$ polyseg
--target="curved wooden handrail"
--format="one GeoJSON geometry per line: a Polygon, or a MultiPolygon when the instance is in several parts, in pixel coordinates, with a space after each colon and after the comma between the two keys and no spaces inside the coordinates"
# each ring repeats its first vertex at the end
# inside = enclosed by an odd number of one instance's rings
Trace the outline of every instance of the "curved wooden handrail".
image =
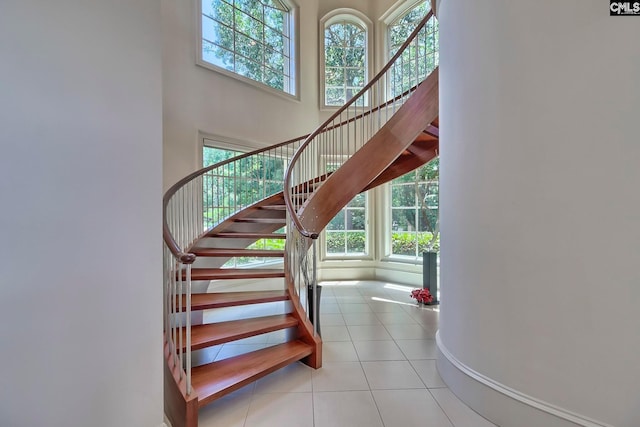
{"type": "MultiPolygon", "coordinates": [[[[320,234],[306,230],[296,212],[291,199],[291,183],[293,168],[302,153],[313,140],[321,133],[329,130],[329,125],[371,88],[379,81],[394,64],[397,59],[403,54],[406,48],[410,45],[434,14],[433,10],[430,10],[420,23],[416,27],[387,64],[378,72],[374,78],[346,103],[340,108],[313,132],[306,139],[293,155],[285,173],[284,186],[284,201],[293,223],[300,234],[308,238],[317,239],[320,234]]],[[[388,105],[391,101],[384,104],[388,105]]],[[[351,120],[355,120],[354,116],[351,120]]]]}

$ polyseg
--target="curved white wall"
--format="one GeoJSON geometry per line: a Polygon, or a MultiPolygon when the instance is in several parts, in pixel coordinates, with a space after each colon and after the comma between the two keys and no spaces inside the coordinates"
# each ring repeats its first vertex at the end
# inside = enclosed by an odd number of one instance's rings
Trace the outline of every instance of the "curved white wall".
{"type": "MultiPolygon", "coordinates": [[[[440,337],[443,349],[473,372],[567,413],[572,412],[601,426],[636,427],[640,424],[640,313],[637,306],[640,299],[640,126],[640,17],[610,17],[607,2],[576,0],[540,0],[535,2],[443,0],[438,10],[441,30],[441,206],[442,224],[441,269],[442,304],[440,337]]],[[[475,395],[464,389],[448,371],[443,373],[453,390],[479,411],[504,427],[545,425],[492,405],[477,390],[475,395]]]]}

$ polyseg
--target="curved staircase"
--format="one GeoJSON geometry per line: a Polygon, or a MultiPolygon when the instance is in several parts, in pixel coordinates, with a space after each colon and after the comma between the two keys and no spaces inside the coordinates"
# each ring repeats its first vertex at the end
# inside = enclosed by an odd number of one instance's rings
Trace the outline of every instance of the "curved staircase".
{"type": "MultiPolygon", "coordinates": [[[[405,53],[419,52],[429,19],[434,19],[430,12],[392,59],[366,87],[312,134],[227,160],[191,174],[169,189],[164,198],[165,288],[165,412],[174,427],[197,427],[199,408],[290,363],[301,361],[316,369],[322,366],[322,341],[317,329],[315,264],[316,258],[315,242],[319,234],[338,211],[356,195],[412,171],[438,155],[438,71],[401,77],[401,85],[390,90],[390,82],[396,80],[405,53]],[[252,352],[218,360],[199,360],[194,353],[227,343],[284,330],[282,342],[252,352]],[[229,262],[244,257],[270,259],[259,268],[228,267],[229,262]],[[245,315],[238,319],[209,320],[232,306],[245,315]],[[256,307],[277,305],[277,312],[255,317],[256,307]],[[285,250],[261,247],[255,243],[281,241],[285,242],[285,250]],[[274,178],[271,172],[279,170],[286,161],[288,165],[284,176],[274,178]],[[252,283],[251,290],[238,291],[233,283],[252,283]],[[248,176],[242,172],[250,169],[261,173],[248,176]],[[276,289],[265,283],[281,280],[276,289]],[[258,184],[261,191],[243,191],[258,184]],[[341,163],[336,170],[330,171],[329,164],[341,163]],[[376,107],[368,106],[381,97],[376,107]]],[[[414,55],[417,71],[419,57],[414,55]]]]}

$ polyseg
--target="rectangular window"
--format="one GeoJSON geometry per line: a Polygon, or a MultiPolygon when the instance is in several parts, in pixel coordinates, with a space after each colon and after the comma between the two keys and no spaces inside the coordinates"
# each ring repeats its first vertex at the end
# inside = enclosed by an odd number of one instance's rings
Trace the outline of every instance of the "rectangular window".
{"type": "Polygon", "coordinates": [[[391,225],[390,241],[391,241],[390,255],[416,260],[421,259],[423,251],[437,251],[439,247],[439,191],[438,170],[439,162],[437,158],[420,168],[392,181],[390,187],[391,213],[390,217],[391,225]]]}

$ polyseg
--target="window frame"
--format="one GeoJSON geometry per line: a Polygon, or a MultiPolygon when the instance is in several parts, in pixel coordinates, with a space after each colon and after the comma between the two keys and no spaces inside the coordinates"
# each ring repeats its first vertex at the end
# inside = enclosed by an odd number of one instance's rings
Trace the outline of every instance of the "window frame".
{"type": "MultiPolygon", "coordinates": [[[[338,109],[343,106],[326,105],[325,92],[326,81],[325,68],[325,29],[331,25],[340,22],[352,23],[364,29],[365,31],[365,81],[363,87],[371,81],[374,61],[374,53],[373,49],[374,45],[374,33],[372,21],[364,14],[355,9],[347,8],[338,8],[324,15],[321,19],[319,25],[319,104],[321,110],[329,110],[333,111],[338,109]]],[[[366,101],[370,103],[371,99],[366,101]]]]}
{"type": "Polygon", "coordinates": [[[207,61],[203,57],[203,30],[202,23],[203,17],[202,4],[202,0],[196,0],[196,17],[197,27],[196,42],[196,64],[204,68],[234,79],[262,90],[291,100],[300,101],[300,75],[299,54],[300,50],[299,11],[299,6],[291,0],[280,0],[290,8],[288,15],[289,37],[290,41],[289,50],[290,54],[289,63],[289,84],[290,92],[272,87],[260,81],[255,80],[219,66],[207,61]]]}

